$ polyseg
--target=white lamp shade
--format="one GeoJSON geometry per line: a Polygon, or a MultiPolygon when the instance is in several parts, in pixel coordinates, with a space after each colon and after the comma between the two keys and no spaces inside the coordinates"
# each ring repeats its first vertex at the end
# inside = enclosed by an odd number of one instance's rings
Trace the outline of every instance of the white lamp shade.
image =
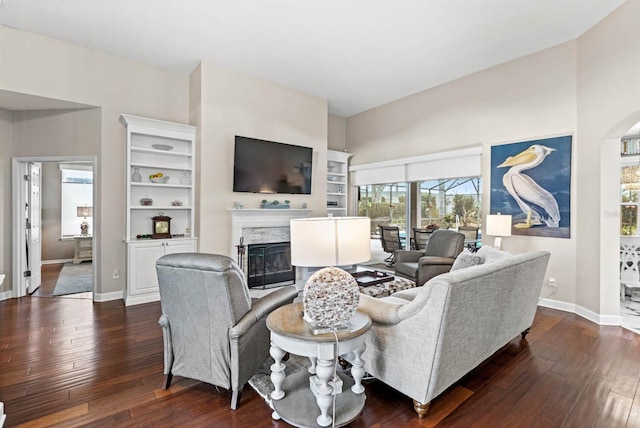
{"type": "Polygon", "coordinates": [[[486,231],[487,235],[504,237],[507,236],[511,236],[512,219],[512,215],[504,215],[499,214],[495,215],[486,215],[486,231]]]}
{"type": "Polygon", "coordinates": [[[292,219],[290,223],[291,259],[291,265],[309,267],[350,265],[367,261],[371,258],[370,241],[370,219],[366,217],[326,217],[322,218],[292,219]]]}

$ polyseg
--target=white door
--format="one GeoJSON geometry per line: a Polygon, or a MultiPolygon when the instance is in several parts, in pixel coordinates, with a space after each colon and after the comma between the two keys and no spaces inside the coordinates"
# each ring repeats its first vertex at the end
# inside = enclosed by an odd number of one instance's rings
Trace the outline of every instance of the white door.
{"type": "Polygon", "coordinates": [[[41,284],[41,197],[40,191],[41,185],[41,163],[29,163],[27,175],[29,179],[27,186],[27,194],[25,210],[26,219],[25,230],[26,248],[27,272],[25,275],[25,282],[27,293],[32,294],[41,284]]]}

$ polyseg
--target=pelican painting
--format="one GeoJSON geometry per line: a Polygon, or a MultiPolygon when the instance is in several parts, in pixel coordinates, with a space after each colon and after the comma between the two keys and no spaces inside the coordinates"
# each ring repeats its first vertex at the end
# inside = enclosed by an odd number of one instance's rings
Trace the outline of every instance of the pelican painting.
{"type": "Polygon", "coordinates": [[[529,228],[536,225],[544,225],[557,228],[560,222],[560,213],[557,201],[552,194],[523,172],[538,166],[543,162],[548,155],[556,150],[540,144],[535,144],[514,156],[509,157],[497,167],[510,167],[508,171],[503,175],[502,182],[508,192],[516,201],[520,209],[526,216],[526,222],[514,224],[515,228],[529,228]]]}
{"type": "Polygon", "coordinates": [[[501,144],[491,146],[490,172],[490,213],[500,213],[512,216],[512,234],[517,235],[563,238],[571,238],[571,167],[572,135],[564,135],[555,137],[501,144]]]}

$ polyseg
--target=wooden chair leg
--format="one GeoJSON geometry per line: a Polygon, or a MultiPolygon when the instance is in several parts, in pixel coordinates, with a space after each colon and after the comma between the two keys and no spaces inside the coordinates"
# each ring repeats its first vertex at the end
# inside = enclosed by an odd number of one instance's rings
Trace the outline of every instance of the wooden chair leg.
{"type": "Polygon", "coordinates": [[[240,387],[239,390],[232,390],[231,406],[231,410],[236,410],[240,400],[243,387],[240,387]]]}
{"type": "Polygon", "coordinates": [[[413,401],[414,405],[414,409],[418,415],[420,419],[424,418],[427,414],[430,406],[430,403],[419,403],[418,401],[414,400],[413,401]]]}
{"type": "Polygon", "coordinates": [[[530,328],[528,328],[521,333],[521,338],[524,340],[525,339],[527,334],[530,332],[530,328]]]}
{"type": "Polygon", "coordinates": [[[164,390],[168,389],[172,381],[172,373],[168,373],[167,375],[166,373],[164,377],[162,389],[164,390]]]}

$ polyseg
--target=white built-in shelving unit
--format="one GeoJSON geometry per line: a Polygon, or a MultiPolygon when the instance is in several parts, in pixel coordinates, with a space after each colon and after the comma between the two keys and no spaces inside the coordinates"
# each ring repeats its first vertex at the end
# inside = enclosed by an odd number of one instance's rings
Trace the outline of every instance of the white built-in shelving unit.
{"type": "Polygon", "coordinates": [[[347,216],[348,192],[348,163],[351,153],[329,150],[327,152],[327,213],[337,217],[347,216]]]}
{"type": "Polygon", "coordinates": [[[180,252],[197,252],[197,239],[194,234],[194,206],[195,192],[193,175],[195,164],[195,127],[188,125],[122,114],[120,120],[126,128],[126,229],[125,241],[127,249],[127,272],[125,296],[126,305],[145,303],[159,299],[158,283],[155,268],[155,261],[163,255],[180,252]],[[160,239],[138,238],[153,233],[153,223],[152,218],[161,215],[170,217],[170,231],[172,238],[160,239]],[[149,176],[162,173],[163,182],[153,182],[149,176]]]}

